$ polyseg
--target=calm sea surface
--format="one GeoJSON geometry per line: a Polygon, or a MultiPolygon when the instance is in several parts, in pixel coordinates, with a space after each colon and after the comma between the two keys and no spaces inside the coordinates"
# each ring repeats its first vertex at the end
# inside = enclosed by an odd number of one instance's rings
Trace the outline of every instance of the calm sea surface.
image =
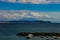
{"type": "MultiPolygon", "coordinates": [[[[26,37],[22,37],[16,36],[17,33],[22,32],[60,32],[60,24],[55,23],[57,24],[48,24],[50,23],[43,24],[45,23],[39,24],[29,24],[17,23],[5,23],[1,24],[0,22],[0,40],[26,40],[26,37]]],[[[31,40],[39,40],[42,38],[39,37],[35,37],[31,40]]],[[[46,38],[44,38],[41,40],[46,40],[46,38]]],[[[59,38],[58,40],[60,40],[59,38]]]]}

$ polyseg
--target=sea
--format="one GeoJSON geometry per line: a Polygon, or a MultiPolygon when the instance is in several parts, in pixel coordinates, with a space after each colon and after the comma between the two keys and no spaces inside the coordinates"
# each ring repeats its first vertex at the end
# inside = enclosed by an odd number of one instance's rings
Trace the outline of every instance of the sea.
{"type": "MultiPolygon", "coordinates": [[[[15,34],[22,32],[60,32],[60,23],[39,23],[41,24],[35,23],[0,23],[0,40],[28,40],[26,37],[18,36],[15,34]]],[[[45,36],[44,38],[38,37],[33,37],[32,40],[47,40],[45,36]]],[[[50,38],[51,38],[53,37],[49,37],[49,39],[50,40],[50,38]]],[[[60,40],[60,39],[56,39],[56,40],[60,40]]]]}

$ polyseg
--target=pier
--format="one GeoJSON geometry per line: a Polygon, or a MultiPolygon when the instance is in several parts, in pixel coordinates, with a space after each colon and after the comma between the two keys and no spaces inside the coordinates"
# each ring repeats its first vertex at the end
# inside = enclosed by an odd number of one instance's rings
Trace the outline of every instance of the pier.
{"type": "Polygon", "coordinates": [[[45,32],[47,33],[43,32],[21,32],[16,35],[18,36],[22,36],[22,37],[26,36],[27,40],[32,40],[33,37],[37,36],[43,38],[45,38],[43,36],[47,37],[46,38],[46,40],[49,40],[48,36],[52,37],[51,40],[58,39],[59,38],[60,40],[59,36],[60,38],[60,33],[51,32],[53,33],[50,32],[50,33],[45,32]]]}
{"type": "Polygon", "coordinates": [[[50,33],[45,32],[47,33],[43,32],[21,32],[16,35],[21,36],[27,36],[28,34],[32,34],[34,36],[60,36],[60,33],[51,32],[53,33],[50,32],[50,33]]]}

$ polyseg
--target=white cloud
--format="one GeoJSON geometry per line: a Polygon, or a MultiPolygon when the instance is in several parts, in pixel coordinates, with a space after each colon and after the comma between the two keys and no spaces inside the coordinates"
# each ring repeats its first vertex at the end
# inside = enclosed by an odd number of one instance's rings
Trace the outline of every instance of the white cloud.
{"type": "Polygon", "coordinates": [[[16,0],[8,0],[8,2],[16,2],[16,0]]]}
{"type": "Polygon", "coordinates": [[[3,20],[19,20],[32,18],[38,20],[52,20],[56,18],[50,15],[46,14],[46,12],[43,13],[43,12],[29,11],[27,10],[0,10],[0,16],[1,14],[0,18],[3,20]]]}
{"type": "Polygon", "coordinates": [[[45,0],[19,0],[20,3],[31,3],[36,4],[41,3],[45,3],[45,0]]]}
{"type": "Polygon", "coordinates": [[[0,0],[1,1],[13,2],[23,3],[27,3],[36,4],[44,4],[55,3],[60,3],[60,0],[17,0],[19,1],[15,0],[0,0]]]}

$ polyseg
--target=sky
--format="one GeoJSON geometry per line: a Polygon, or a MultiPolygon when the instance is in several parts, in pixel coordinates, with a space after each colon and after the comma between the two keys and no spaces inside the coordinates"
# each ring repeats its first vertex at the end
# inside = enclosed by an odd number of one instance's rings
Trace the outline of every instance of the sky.
{"type": "Polygon", "coordinates": [[[25,20],[23,19],[34,20],[32,19],[37,20],[42,20],[56,22],[60,22],[60,0],[0,0],[0,21],[5,21],[18,20],[25,20]]]}

